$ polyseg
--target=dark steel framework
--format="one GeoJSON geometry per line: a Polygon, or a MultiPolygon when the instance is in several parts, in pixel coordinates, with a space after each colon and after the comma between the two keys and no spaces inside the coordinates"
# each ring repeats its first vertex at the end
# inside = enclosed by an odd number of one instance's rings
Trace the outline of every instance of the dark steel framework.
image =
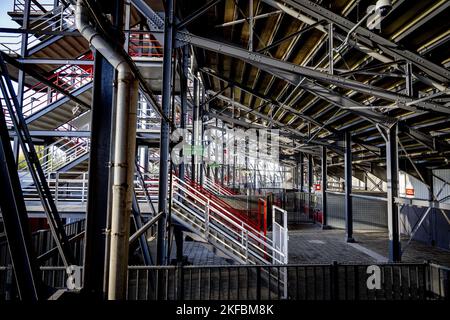
{"type": "MultiPolygon", "coordinates": [[[[418,164],[423,159],[433,167],[444,167],[450,151],[447,132],[433,136],[422,129],[423,118],[433,114],[432,128],[446,123],[449,114],[448,85],[450,74],[446,68],[362,27],[356,29],[343,51],[335,43],[344,43],[345,36],[356,24],[345,17],[354,8],[339,14],[313,2],[304,0],[286,1],[282,4],[271,0],[258,1],[255,12],[247,9],[249,17],[244,19],[242,28],[234,27],[232,33],[223,32],[224,39],[211,39],[210,34],[199,29],[199,25],[205,24],[206,14],[225,4],[220,0],[213,0],[196,9],[191,4],[176,7],[173,0],[165,1],[165,22],[143,0],[132,0],[133,4],[147,26],[164,45],[162,103],[160,108],[149,89],[140,84],[161,115],[160,158],[158,212],[162,217],[158,223],[157,264],[162,265],[168,262],[166,247],[168,240],[170,176],[170,130],[175,128],[171,113],[174,107],[176,69],[173,53],[177,47],[181,58],[181,128],[185,128],[189,104],[187,83],[189,54],[192,46],[195,73],[199,71],[203,86],[201,93],[198,79],[194,77],[194,89],[191,109],[194,120],[217,117],[225,122],[244,126],[272,124],[295,140],[292,147],[282,148],[292,154],[297,152],[295,148],[320,146],[320,157],[308,152],[307,183],[311,202],[315,158],[321,158],[323,228],[327,227],[327,157],[332,165],[344,158],[346,221],[347,242],[353,242],[352,191],[352,168],[358,169],[354,162],[378,163],[385,160],[389,229],[389,259],[394,262],[401,260],[398,214],[398,178],[400,159],[407,157],[415,169],[410,171],[415,177],[428,169],[418,164]],[[301,59],[288,59],[301,36],[317,43],[317,47],[301,59]],[[259,28],[254,13],[263,13],[277,25],[269,32],[259,28]],[[291,32],[279,32],[283,18],[300,28],[291,32]],[[368,58],[347,63],[350,53],[368,58]],[[239,60],[239,68],[225,72],[222,65],[233,66],[239,60]],[[384,76],[395,78],[404,78],[404,82],[383,81],[384,76]],[[269,88],[281,89],[278,97],[268,92],[269,88]],[[404,153],[399,155],[398,144],[405,141],[404,153]],[[237,44],[238,30],[247,41],[237,44]],[[272,12],[267,8],[279,8],[284,17],[272,12]],[[281,56],[277,53],[286,49],[289,54],[281,56]],[[311,68],[311,60],[321,61],[311,68]],[[343,139],[346,147],[340,147],[343,139]],[[427,155],[420,154],[427,149],[427,155]]],[[[66,266],[74,263],[69,242],[34,149],[33,138],[58,134],[51,131],[34,132],[28,129],[22,111],[27,74],[92,111],[89,196],[85,239],[84,290],[101,296],[104,289],[107,255],[108,210],[109,168],[112,124],[112,110],[114,69],[96,52],[94,62],[94,86],[92,106],[63,88],[57,86],[45,78],[44,73],[33,70],[29,64],[48,65],[57,64],[56,59],[39,59],[28,56],[28,35],[46,33],[31,29],[30,8],[37,1],[25,0],[22,21],[20,59],[1,53],[2,80],[1,87],[7,108],[14,122],[14,156],[18,159],[20,144],[26,156],[35,184],[39,186],[40,194],[57,246],[66,266]],[[18,69],[16,96],[5,62],[18,69]]],[[[15,215],[5,215],[5,209],[14,207],[8,201],[2,202],[3,218],[8,239],[23,239],[12,256],[15,261],[26,258],[31,263],[15,274],[24,297],[37,298],[36,272],[26,233],[26,211],[18,180],[12,170],[11,155],[5,139],[9,136],[5,122],[2,126],[2,156],[7,164],[2,166],[2,176],[8,182],[9,199],[16,199],[15,215]]],[[[294,164],[300,164],[299,186],[302,191],[305,183],[303,151],[294,164]]],[[[191,166],[192,180],[203,183],[203,168],[191,166]]],[[[181,258],[180,230],[176,230],[177,258],[181,258]]],[[[77,33],[72,31],[46,34],[70,36],[77,33]]],[[[68,59],[63,64],[77,64],[77,59],[68,59]]],[[[185,165],[180,165],[179,170],[184,180],[185,165]]],[[[236,1],[234,11],[244,13],[236,1]]],[[[233,162],[233,188],[235,184],[236,169],[233,162]]],[[[122,1],[116,1],[117,8],[122,8],[122,1]]],[[[222,166],[221,177],[225,177],[225,166],[222,166]]],[[[105,7],[100,6],[101,14],[106,12],[105,7]]],[[[103,22],[95,21],[101,30],[103,22]]]]}

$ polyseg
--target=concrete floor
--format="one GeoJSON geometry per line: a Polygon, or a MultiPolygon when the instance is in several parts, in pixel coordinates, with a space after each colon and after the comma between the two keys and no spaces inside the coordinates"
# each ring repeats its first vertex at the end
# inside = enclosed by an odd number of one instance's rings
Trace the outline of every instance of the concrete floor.
{"type": "MultiPolygon", "coordinates": [[[[388,254],[388,237],[387,233],[379,232],[354,232],[355,244],[350,244],[345,241],[345,231],[340,229],[322,230],[318,225],[310,224],[298,225],[289,231],[289,263],[329,263],[334,260],[338,262],[386,262],[388,254]]],[[[403,258],[403,262],[421,262],[428,260],[444,265],[450,266],[450,251],[445,250],[429,246],[420,242],[412,241],[405,251],[403,258]]],[[[402,238],[402,246],[406,245],[408,238],[402,238]]]]}
{"type": "MultiPolygon", "coordinates": [[[[183,249],[183,255],[188,257],[188,264],[197,265],[226,265],[233,264],[233,260],[230,259],[216,253],[211,250],[210,246],[201,242],[193,241],[185,241],[183,249]]],[[[176,247],[172,251],[171,258],[174,259],[176,258],[176,247]]]]}
{"type": "MultiPolygon", "coordinates": [[[[387,233],[379,232],[354,232],[354,237],[357,243],[350,244],[345,241],[345,231],[340,229],[322,230],[319,225],[313,224],[300,224],[290,228],[288,245],[289,251],[289,264],[309,264],[328,263],[335,261],[342,263],[378,263],[387,262],[388,250],[388,237],[387,233]]],[[[420,242],[412,241],[403,256],[403,262],[422,262],[428,260],[450,267],[450,251],[429,246],[420,242]]],[[[232,260],[219,255],[211,250],[210,246],[200,242],[192,241],[186,241],[184,245],[184,255],[188,257],[189,263],[195,265],[222,265],[233,264],[232,260]]],[[[402,238],[402,246],[406,245],[408,238],[402,238]]],[[[175,247],[172,253],[172,258],[175,258],[175,247]]]]}

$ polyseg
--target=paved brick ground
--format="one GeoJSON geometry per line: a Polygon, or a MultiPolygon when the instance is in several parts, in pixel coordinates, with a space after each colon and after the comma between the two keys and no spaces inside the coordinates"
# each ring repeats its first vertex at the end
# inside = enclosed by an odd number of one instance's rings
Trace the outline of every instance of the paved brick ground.
{"type": "MultiPolygon", "coordinates": [[[[289,263],[328,263],[334,260],[340,262],[377,262],[374,258],[346,243],[344,230],[333,229],[331,230],[322,230],[316,225],[307,224],[303,225],[299,225],[293,230],[289,231],[289,263]]],[[[425,260],[430,260],[446,266],[450,266],[450,251],[432,247],[413,240],[403,255],[403,262],[422,262],[425,260]]],[[[387,233],[377,232],[355,232],[354,237],[358,245],[386,258],[388,255],[388,237],[387,233]]],[[[402,245],[406,245],[408,238],[402,238],[402,245]]]]}
{"type": "MultiPolygon", "coordinates": [[[[402,247],[406,247],[404,253],[402,257],[402,261],[407,262],[421,262],[428,260],[447,266],[450,266],[450,251],[430,246],[417,241],[412,241],[410,245],[407,248],[406,246],[408,239],[408,238],[402,238],[402,247]]],[[[356,233],[355,237],[358,242],[365,247],[376,252],[377,253],[387,257],[388,255],[388,237],[387,233],[356,233]]]]}
{"type": "Polygon", "coordinates": [[[333,261],[342,262],[376,262],[373,258],[350,246],[345,242],[344,233],[340,230],[322,230],[316,226],[308,224],[289,232],[289,240],[288,244],[289,256],[289,263],[295,264],[312,263],[329,263],[333,261]]]}
{"type": "MultiPolygon", "coordinates": [[[[377,232],[355,232],[354,236],[357,246],[352,246],[345,242],[345,231],[340,229],[322,230],[318,225],[310,224],[302,224],[290,229],[289,234],[289,263],[294,264],[301,264],[328,263],[335,261],[342,263],[345,262],[375,263],[381,261],[373,257],[378,255],[387,259],[388,253],[388,238],[387,233],[377,232]]],[[[412,241],[410,245],[405,251],[403,258],[403,262],[421,262],[428,260],[444,265],[450,266],[450,251],[432,247],[416,241],[412,241]]],[[[233,264],[232,260],[223,257],[214,252],[206,245],[202,243],[194,241],[186,241],[184,247],[184,253],[188,258],[189,263],[195,265],[222,265],[233,264]]],[[[406,245],[407,239],[403,237],[402,246],[406,245]]],[[[175,259],[175,246],[171,257],[175,259]]]]}
{"type": "MultiPolygon", "coordinates": [[[[188,257],[188,262],[193,265],[224,265],[233,264],[232,260],[221,256],[215,253],[206,245],[200,242],[194,241],[185,241],[184,243],[183,254],[188,257]]],[[[176,248],[174,247],[171,254],[172,259],[176,259],[176,248]]]]}

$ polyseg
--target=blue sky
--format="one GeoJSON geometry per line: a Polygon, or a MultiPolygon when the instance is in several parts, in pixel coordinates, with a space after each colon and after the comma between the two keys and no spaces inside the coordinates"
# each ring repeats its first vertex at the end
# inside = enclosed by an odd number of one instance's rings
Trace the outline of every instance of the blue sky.
{"type": "Polygon", "coordinates": [[[17,23],[14,23],[8,15],[7,13],[8,11],[12,11],[14,1],[12,0],[0,0],[0,27],[8,27],[17,28],[19,27],[17,23]]]}

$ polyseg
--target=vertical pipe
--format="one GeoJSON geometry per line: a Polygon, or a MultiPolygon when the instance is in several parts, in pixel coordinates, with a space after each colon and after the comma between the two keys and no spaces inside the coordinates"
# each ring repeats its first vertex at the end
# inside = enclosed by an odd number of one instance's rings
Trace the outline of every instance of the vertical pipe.
{"type": "Polygon", "coordinates": [[[204,120],[206,105],[205,103],[206,99],[206,94],[204,85],[202,85],[201,96],[201,101],[199,113],[201,114],[199,116],[201,132],[200,133],[200,138],[201,152],[199,170],[199,181],[200,185],[203,185],[204,179],[204,146],[204,140],[205,142],[204,135],[205,129],[204,120]]]}
{"type": "Polygon", "coordinates": [[[312,155],[310,154],[308,154],[308,189],[308,193],[310,193],[311,194],[313,190],[313,168],[312,155]]]}
{"type": "Polygon", "coordinates": [[[111,225],[110,258],[108,294],[108,299],[113,300],[124,299],[126,294],[126,290],[128,266],[128,246],[133,188],[134,166],[135,160],[136,138],[136,113],[138,90],[138,83],[133,77],[125,61],[118,67],[118,81],[116,109],[116,128],[114,140],[114,146],[113,169],[114,174],[112,190],[111,225]]]}
{"type": "Polygon", "coordinates": [[[351,193],[352,191],[352,149],[351,132],[346,130],[345,135],[345,158],[344,163],[345,169],[344,167],[345,173],[345,203],[346,241],[349,242],[354,242],[353,233],[353,213],[351,193]]]}
{"type": "Polygon", "coordinates": [[[192,158],[191,173],[191,177],[192,181],[196,181],[197,176],[196,167],[197,165],[196,148],[198,129],[198,108],[199,110],[198,101],[198,93],[199,83],[197,78],[195,74],[194,76],[194,85],[193,89],[194,101],[192,111],[193,124],[192,125],[192,158]]]}
{"type": "Polygon", "coordinates": [[[224,185],[224,178],[225,170],[224,172],[225,160],[225,150],[226,146],[225,139],[225,124],[222,120],[222,134],[221,138],[222,142],[222,147],[221,164],[221,180],[220,182],[223,187],[224,185]]]}
{"type": "Polygon", "coordinates": [[[328,229],[329,227],[327,223],[327,150],[326,146],[322,146],[321,150],[322,152],[322,162],[321,166],[322,184],[321,193],[322,191],[322,229],[328,229]]]}
{"type": "MultiPolygon", "coordinates": [[[[160,161],[159,184],[158,211],[163,213],[158,224],[157,249],[157,264],[160,265],[166,261],[165,256],[165,233],[167,218],[167,207],[168,203],[167,198],[168,194],[169,164],[169,123],[162,117],[161,124],[161,130],[160,161]]],[[[166,0],[165,28],[164,36],[163,85],[162,108],[164,114],[169,117],[171,98],[171,85],[172,63],[173,28],[173,21],[174,15],[173,0],[166,0]]]]}
{"type": "MultiPolygon", "coordinates": [[[[181,91],[181,114],[180,125],[183,132],[185,131],[186,127],[187,105],[187,85],[189,61],[189,46],[183,46],[182,64],[181,85],[180,87],[181,91]]],[[[185,178],[185,173],[184,152],[181,148],[180,153],[181,162],[179,166],[179,177],[183,182],[185,178]]],[[[186,138],[186,134],[182,133],[185,135],[184,138],[186,138]]]]}
{"type": "Polygon", "coordinates": [[[388,140],[386,144],[386,155],[387,177],[387,188],[388,210],[388,224],[389,246],[389,262],[397,262],[401,261],[401,254],[399,230],[398,213],[399,209],[394,199],[398,196],[398,147],[397,143],[398,135],[397,125],[395,124],[387,131],[388,140]]]}

